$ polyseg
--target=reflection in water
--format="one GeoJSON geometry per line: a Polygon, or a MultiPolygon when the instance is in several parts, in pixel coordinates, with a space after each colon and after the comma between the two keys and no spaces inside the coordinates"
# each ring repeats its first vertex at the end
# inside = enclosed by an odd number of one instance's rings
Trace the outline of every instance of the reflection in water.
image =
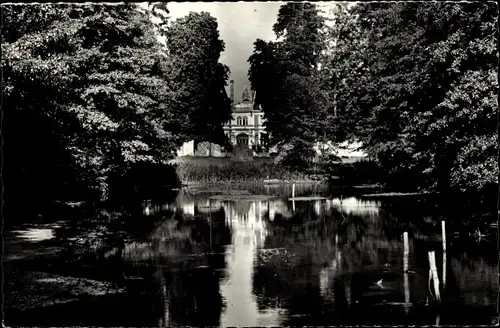
{"type": "Polygon", "coordinates": [[[451,266],[453,274],[461,290],[460,297],[463,302],[477,306],[488,306],[496,303],[496,294],[498,291],[498,268],[486,263],[485,258],[469,259],[467,258],[466,254],[459,254],[461,255],[457,258],[452,259],[451,266]]]}
{"type": "Polygon", "coordinates": [[[223,280],[220,289],[226,304],[226,308],[222,314],[221,325],[225,327],[230,326],[259,326],[271,324],[278,324],[278,315],[272,312],[267,315],[259,313],[255,296],[252,292],[253,274],[253,269],[257,256],[257,251],[263,244],[267,233],[263,215],[268,208],[269,202],[253,201],[255,202],[225,202],[223,206],[226,214],[226,219],[232,231],[232,243],[226,251],[227,278],[223,280]]]}
{"type": "Polygon", "coordinates": [[[182,204],[182,210],[185,215],[195,216],[195,203],[193,202],[185,202],[187,203],[182,204]]]}
{"type": "Polygon", "coordinates": [[[410,298],[409,279],[409,276],[407,272],[405,272],[404,275],[404,283],[405,305],[405,310],[408,314],[409,310],[410,298]]]}
{"type": "Polygon", "coordinates": [[[147,201],[143,202],[143,214],[147,216],[152,215],[158,212],[167,211],[170,209],[170,208],[169,204],[162,204],[160,205],[156,204],[152,204],[152,202],[150,201],[147,201]]]}
{"type": "MultiPolygon", "coordinates": [[[[413,208],[407,216],[422,217],[418,224],[409,223],[404,211],[396,215],[386,201],[366,201],[354,197],[332,198],[318,189],[310,190],[297,185],[296,196],[326,196],[326,200],[296,202],[294,212],[289,201],[291,189],[268,186],[248,193],[270,193],[278,197],[267,201],[239,201],[235,202],[210,200],[208,194],[190,194],[181,190],[175,202],[163,204],[146,201],[139,212],[104,226],[103,222],[85,222],[73,233],[65,230],[66,240],[97,239],[104,244],[109,236],[125,230],[127,239],[120,255],[107,267],[117,271],[128,292],[114,301],[121,302],[116,311],[101,310],[100,315],[108,316],[105,323],[81,303],[75,302],[75,314],[85,308],[85,316],[74,320],[70,315],[60,326],[90,325],[103,326],[130,321],[129,312],[137,317],[132,326],[244,326],[396,324],[430,325],[489,324],[496,313],[498,266],[496,260],[458,251],[450,241],[444,259],[441,241],[415,238],[424,234],[421,229],[439,236],[440,226],[423,220],[429,213],[417,213],[413,208]],[[446,272],[446,289],[443,294],[443,308],[438,311],[426,306],[429,266],[427,256],[429,250],[436,251],[436,260],[444,265],[447,270],[438,265],[439,274],[446,272]],[[408,231],[408,253],[406,257],[402,233],[408,231]],[[410,273],[403,272],[405,266],[409,267],[410,273]]],[[[31,240],[59,239],[50,229],[30,229],[18,235],[31,240]]],[[[20,315],[14,325],[30,318],[40,320],[41,316],[20,315]]],[[[54,312],[41,312],[53,317],[66,311],[54,307],[54,312]]],[[[98,303],[96,299],[93,304],[113,304],[108,300],[98,303]]],[[[54,324],[48,320],[44,325],[54,324]]]]}
{"type": "Polygon", "coordinates": [[[28,240],[32,242],[37,242],[54,238],[54,230],[52,229],[44,229],[32,228],[28,228],[28,229],[21,231],[14,231],[12,232],[17,233],[20,238],[28,240]]]}
{"type": "Polygon", "coordinates": [[[327,208],[333,207],[340,211],[344,212],[348,214],[357,215],[365,215],[369,214],[374,215],[378,214],[380,209],[381,203],[380,201],[366,200],[361,200],[357,198],[353,197],[349,197],[345,198],[335,198],[327,202],[327,208]]]}
{"type": "Polygon", "coordinates": [[[292,212],[289,208],[287,203],[285,201],[281,200],[272,200],[268,202],[267,201],[269,220],[273,221],[278,213],[280,216],[288,218],[292,217],[292,212]]]}
{"type": "Polygon", "coordinates": [[[342,272],[341,263],[342,265],[342,255],[340,249],[338,249],[338,235],[335,235],[335,255],[328,267],[322,269],[320,273],[320,288],[321,294],[326,300],[330,300],[334,301],[333,286],[333,282],[338,274],[342,272]]]}

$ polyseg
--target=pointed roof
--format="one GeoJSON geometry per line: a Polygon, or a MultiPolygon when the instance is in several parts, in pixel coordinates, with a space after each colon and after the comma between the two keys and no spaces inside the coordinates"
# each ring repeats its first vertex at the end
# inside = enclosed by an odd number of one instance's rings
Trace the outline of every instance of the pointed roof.
{"type": "Polygon", "coordinates": [[[261,110],[260,106],[255,105],[256,94],[255,90],[251,90],[249,85],[246,85],[244,89],[242,94],[241,101],[238,103],[234,105],[233,112],[236,113],[244,113],[253,111],[257,110],[257,111],[261,110]]]}
{"type": "Polygon", "coordinates": [[[242,102],[250,102],[252,101],[250,93],[248,86],[249,85],[246,85],[244,91],[243,89],[242,98],[242,102]]]}

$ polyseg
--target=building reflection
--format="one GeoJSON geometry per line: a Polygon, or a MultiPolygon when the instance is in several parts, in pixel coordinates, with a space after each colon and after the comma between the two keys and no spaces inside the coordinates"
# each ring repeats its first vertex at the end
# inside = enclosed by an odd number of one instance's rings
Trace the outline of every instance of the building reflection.
{"type": "Polygon", "coordinates": [[[257,298],[253,292],[253,282],[254,270],[260,249],[263,248],[267,235],[267,221],[278,216],[282,218],[293,216],[286,202],[277,199],[269,201],[235,202],[211,200],[206,196],[193,195],[179,196],[175,205],[169,204],[157,205],[147,202],[143,205],[145,215],[156,215],[165,210],[175,212],[184,220],[182,224],[175,220],[161,221],[151,233],[147,241],[128,243],[124,258],[137,264],[146,262],[157,266],[156,278],[160,285],[161,298],[164,305],[158,324],[162,326],[179,325],[204,325],[219,326],[244,325],[255,326],[279,324],[280,315],[277,310],[261,309],[257,306],[257,298]],[[224,234],[231,237],[225,240],[218,239],[221,227],[229,230],[224,234]],[[202,221],[195,218],[202,215],[202,221]]]}
{"type": "MultiPolygon", "coordinates": [[[[140,262],[149,257],[156,257],[156,265],[161,267],[162,298],[165,305],[160,325],[264,326],[268,325],[339,324],[388,322],[382,317],[390,312],[394,323],[402,322],[420,310],[413,308],[423,305],[427,297],[427,251],[431,244],[410,237],[409,265],[414,274],[403,274],[403,242],[393,228],[400,219],[381,207],[381,202],[364,200],[353,197],[297,202],[295,212],[287,200],[275,199],[268,201],[217,201],[198,195],[190,198],[186,197],[177,205],[177,211],[182,214],[182,224],[162,222],[154,232],[153,247],[147,242],[128,245],[129,254],[136,252],[136,260],[140,262]],[[378,309],[370,316],[359,315],[374,307],[378,309]]],[[[497,268],[494,264],[456,258],[450,255],[447,292],[461,306],[493,307],[496,303],[493,281],[497,268]],[[484,285],[488,285],[484,292],[480,291],[484,285]]],[[[448,317],[440,316],[440,325],[450,321],[448,317]]],[[[421,323],[428,324],[428,317],[422,316],[421,323]]],[[[415,226],[410,226],[414,234],[418,232],[415,226]]]]}
{"type": "MultiPolygon", "coordinates": [[[[87,297],[64,304],[52,304],[40,309],[17,311],[9,310],[16,324],[29,326],[49,318],[44,325],[69,326],[79,325],[92,326],[120,325],[125,326],[296,326],[392,324],[489,325],[493,316],[497,317],[498,275],[498,256],[479,249],[477,244],[457,245],[468,240],[451,238],[446,261],[442,261],[441,240],[430,240],[436,228],[415,210],[419,203],[403,212],[407,203],[398,206],[399,215],[389,206],[378,208],[378,203],[352,198],[297,202],[294,212],[286,194],[282,200],[235,202],[209,200],[208,195],[180,196],[177,203],[160,204],[150,201],[127,204],[129,212],[120,216],[113,212],[107,212],[104,220],[89,219],[67,221],[60,228],[44,226],[27,227],[15,232],[22,241],[46,243],[48,238],[60,241],[91,242],[102,257],[93,259],[93,253],[75,253],[66,255],[71,269],[83,277],[115,281],[126,286],[123,294],[87,297]],[[443,272],[443,265],[447,265],[442,307],[426,306],[426,300],[432,297],[428,290],[428,250],[435,250],[439,273],[443,272]],[[404,257],[402,233],[408,231],[408,257],[404,257]],[[402,269],[406,260],[412,273],[404,274],[402,269]],[[109,240],[124,235],[125,243],[109,240]],[[418,225],[407,216],[420,216],[418,225]],[[423,234],[423,229],[428,229],[432,234],[423,234]]],[[[48,261],[56,274],[67,274],[61,263],[48,261]]]]}
{"type": "Polygon", "coordinates": [[[280,208],[271,202],[254,201],[250,202],[241,202],[224,202],[222,205],[226,214],[226,220],[231,229],[232,237],[232,242],[226,251],[226,265],[227,275],[221,284],[220,289],[226,305],[225,309],[222,314],[221,326],[260,326],[278,323],[279,315],[270,311],[258,311],[256,296],[252,292],[254,269],[255,263],[257,259],[259,250],[263,247],[267,232],[266,222],[263,217],[269,212],[269,208],[280,208]]]}

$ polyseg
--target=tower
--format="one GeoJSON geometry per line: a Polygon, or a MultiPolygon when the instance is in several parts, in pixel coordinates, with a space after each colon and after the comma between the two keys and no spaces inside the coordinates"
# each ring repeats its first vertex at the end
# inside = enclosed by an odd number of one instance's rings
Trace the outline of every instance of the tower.
{"type": "MultiPolygon", "coordinates": [[[[234,80],[230,80],[230,94],[231,112],[231,116],[234,111],[235,107],[234,98],[234,80]]],[[[230,142],[232,142],[233,138],[233,133],[231,120],[229,120],[229,130],[227,135],[229,139],[230,142]]]]}
{"type": "Polygon", "coordinates": [[[235,110],[234,109],[234,80],[230,80],[230,95],[231,107],[231,111],[235,110]]]}

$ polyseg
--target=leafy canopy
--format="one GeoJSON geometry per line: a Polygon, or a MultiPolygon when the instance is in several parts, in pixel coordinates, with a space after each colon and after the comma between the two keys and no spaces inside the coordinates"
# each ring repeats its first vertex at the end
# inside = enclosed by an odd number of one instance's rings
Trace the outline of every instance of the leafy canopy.
{"type": "Polygon", "coordinates": [[[321,77],[318,71],[319,57],[324,47],[322,32],[323,20],[314,4],[308,3],[287,3],[280,8],[277,21],[273,27],[276,36],[283,40],[276,42],[266,42],[258,39],[254,44],[254,53],[249,57],[250,68],[248,73],[252,88],[257,93],[256,104],[262,106],[266,120],[266,127],[271,136],[270,144],[279,146],[284,153],[284,161],[297,166],[306,166],[313,155],[313,145],[317,138],[322,125],[317,123],[325,119],[325,104],[327,100],[321,89],[321,77]]]}
{"type": "MultiPolygon", "coordinates": [[[[39,4],[19,6],[2,6],[4,22],[2,37],[5,118],[9,123],[5,130],[6,150],[15,153],[17,149],[23,149],[21,157],[12,156],[13,160],[11,168],[36,172],[37,167],[28,163],[41,157],[42,148],[50,147],[76,172],[69,173],[101,190],[107,189],[107,179],[111,172],[122,169],[133,162],[166,162],[183,140],[166,128],[179,120],[171,110],[175,92],[165,76],[163,69],[169,60],[161,49],[148,14],[140,11],[133,4],[99,5],[82,5],[39,4]],[[38,122],[32,125],[24,122],[38,122]],[[35,131],[31,130],[36,125],[35,131]]],[[[49,171],[59,162],[56,156],[46,167],[49,171]]]]}
{"type": "Polygon", "coordinates": [[[495,41],[497,36],[495,25],[497,10],[495,3],[470,2],[466,3],[428,3],[411,2],[407,3],[365,3],[357,5],[340,16],[338,23],[348,27],[338,35],[336,49],[328,66],[332,82],[337,89],[337,109],[348,135],[355,135],[361,138],[369,152],[377,159],[386,172],[386,183],[402,186],[445,191],[451,188],[464,191],[470,189],[478,190],[497,182],[498,171],[495,162],[497,152],[496,119],[498,83],[496,77],[498,58],[495,41]]]}
{"type": "Polygon", "coordinates": [[[166,42],[171,61],[169,80],[177,91],[175,99],[174,111],[178,117],[183,117],[183,123],[177,126],[176,131],[187,136],[201,141],[210,139],[214,142],[225,143],[225,136],[222,129],[223,123],[231,118],[231,105],[230,100],[227,96],[224,88],[227,84],[230,70],[227,66],[219,62],[220,56],[225,47],[224,43],[220,38],[216,19],[206,12],[198,13],[191,12],[190,14],[174,21],[168,28],[166,32],[166,42]]]}

